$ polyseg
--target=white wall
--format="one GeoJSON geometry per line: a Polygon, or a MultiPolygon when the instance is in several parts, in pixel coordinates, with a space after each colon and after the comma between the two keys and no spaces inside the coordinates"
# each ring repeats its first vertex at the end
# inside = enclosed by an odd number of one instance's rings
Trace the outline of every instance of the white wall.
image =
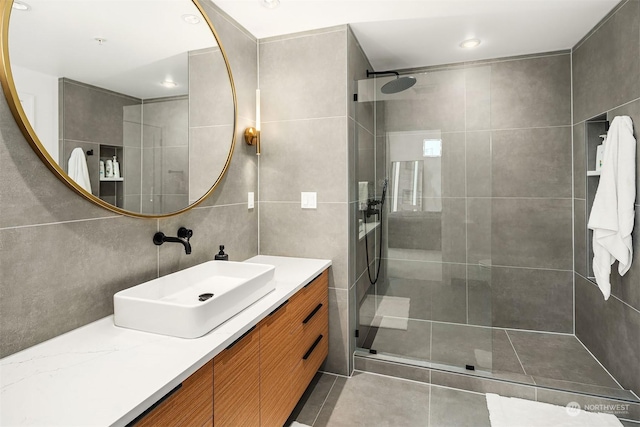
{"type": "Polygon", "coordinates": [[[14,65],[12,68],[13,75],[17,90],[26,113],[32,126],[35,130],[40,140],[53,159],[59,162],[58,119],[58,77],[45,74],[14,65]]]}

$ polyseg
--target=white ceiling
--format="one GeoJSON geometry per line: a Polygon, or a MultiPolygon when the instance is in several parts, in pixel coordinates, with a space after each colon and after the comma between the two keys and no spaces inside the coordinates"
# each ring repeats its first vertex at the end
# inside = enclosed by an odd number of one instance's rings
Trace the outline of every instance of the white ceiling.
{"type": "MultiPolygon", "coordinates": [[[[9,51],[11,64],[57,78],[65,77],[143,99],[186,94],[188,90],[188,51],[216,46],[215,39],[199,11],[190,0],[24,0],[32,9],[26,12],[12,11],[9,28],[9,51]],[[201,22],[195,25],[186,23],[181,17],[186,14],[192,14],[202,17],[201,22]],[[166,88],[160,84],[166,79],[171,79],[179,85],[174,88],[166,88]],[[107,39],[102,46],[95,38],[107,39]]],[[[20,85],[20,79],[16,77],[16,84],[20,85]]]]}
{"type": "Polygon", "coordinates": [[[281,0],[280,6],[272,10],[261,6],[261,0],[212,0],[221,8],[236,20],[258,39],[349,23],[372,64],[375,70],[401,69],[569,49],[585,36],[620,0],[323,0],[281,0]],[[483,43],[473,51],[459,48],[460,42],[469,38],[479,38],[483,43]]]}
{"type": "MultiPolygon", "coordinates": [[[[350,23],[375,70],[402,69],[558,50],[571,48],[617,4],[617,0],[283,0],[276,10],[263,7],[260,0],[212,0],[259,39],[350,23]],[[459,42],[472,37],[483,39],[480,47],[474,50],[460,49],[459,42]]],[[[204,21],[197,25],[186,24],[180,17],[184,14],[200,14],[190,0],[23,0],[32,6],[29,12],[12,12],[9,37],[11,63],[57,77],[66,77],[145,99],[186,93],[187,75],[186,52],[216,44],[204,21]],[[172,78],[180,85],[173,89],[164,88],[159,83],[166,78],[172,78]],[[102,47],[96,43],[96,36],[108,39],[102,47]]]]}

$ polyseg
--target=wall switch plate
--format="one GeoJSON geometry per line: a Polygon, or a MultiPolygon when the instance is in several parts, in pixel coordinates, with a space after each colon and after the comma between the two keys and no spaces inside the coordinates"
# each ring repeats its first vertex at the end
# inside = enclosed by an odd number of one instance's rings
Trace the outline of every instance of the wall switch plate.
{"type": "Polygon", "coordinates": [[[317,207],[317,193],[315,192],[301,192],[301,205],[302,209],[316,209],[317,207]]]}
{"type": "Polygon", "coordinates": [[[254,193],[255,192],[248,192],[248,209],[253,209],[255,204],[254,193]]]}

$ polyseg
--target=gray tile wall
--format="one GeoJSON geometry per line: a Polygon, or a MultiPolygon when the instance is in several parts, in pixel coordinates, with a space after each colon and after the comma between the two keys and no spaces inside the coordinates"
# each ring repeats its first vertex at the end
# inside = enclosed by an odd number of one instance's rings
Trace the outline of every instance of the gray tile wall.
{"type": "MultiPolygon", "coordinates": [[[[238,142],[229,171],[217,189],[204,205],[180,216],[161,220],[136,219],[115,215],[86,201],[71,191],[47,170],[22,136],[3,98],[0,102],[0,200],[0,358],[8,355],[108,315],[113,312],[112,297],[117,291],[170,272],[212,259],[219,244],[224,244],[232,260],[243,260],[257,253],[257,210],[246,210],[247,191],[257,192],[257,162],[255,154],[238,142]],[[187,257],[180,245],[154,246],[151,240],[156,229],[173,235],[179,226],[194,228],[193,253],[187,257]]],[[[239,117],[239,134],[249,124],[254,122],[257,57],[257,41],[207,2],[205,7],[216,28],[227,51],[238,89],[239,117]]]]}
{"type": "Polygon", "coordinates": [[[98,144],[105,144],[119,146],[123,146],[123,138],[122,125],[124,117],[123,112],[123,107],[142,103],[139,99],[68,79],[63,79],[63,109],[61,117],[64,124],[61,128],[63,138],[68,140],[92,142],[98,144]]]}
{"type": "MultiPolygon", "coordinates": [[[[423,70],[436,86],[426,99],[385,102],[385,130],[441,130],[443,139],[441,245],[441,262],[467,266],[468,300],[454,302],[465,307],[449,307],[467,313],[465,323],[491,324],[500,327],[573,333],[572,166],[571,89],[571,55],[567,52],[553,53],[423,70]],[[477,264],[493,263],[490,276],[477,264]],[[445,151],[455,152],[448,160],[445,151]]],[[[408,259],[396,251],[389,261],[390,274],[402,272],[408,259]]],[[[405,242],[405,248],[416,248],[427,244],[422,233],[412,233],[414,242],[405,242]]],[[[389,247],[396,237],[389,223],[389,247]]]]}
{"type": "Polygon", "coordinates": [[[345,375],[349,373],[349,273],[349,245],[348,236],[349,218],[347,107],[347,26],[259,40],[259,85],[261,92],[261,122],[262,153],[260,157],[260,237],[260,254],[331,259],[333,263],[330,273],[329,291],[330,307],[330,349],[324,370],[345,375]],[[317,209],[301,209],[300,192],[317,192],[317,209]]]}
{"type": "Polygon", "coordinates": [[[598,287],[590,281],[576,274],[576,335],[604,366],[620,383],[625,388],[630,389],[637,393],[640,388],[640,366],[638,359],[640,352],[640,313],[631,306],[614,297],[604,300],[598,287]]]}
{"type": "MultiPolygon", "coordinates": [[[[610,15],[606,17],[580,42],[573,48],[573,91],[574,113],[573,119],[574,153],[574,225],[575,265],[576,335],[624,387],[640,393],[640,371],[638,371],[640,352],[637,339],[640,335],[640,264],[636,255],[630,271],[621,278],[617,271],[617,263],[612,266],[612,295],[606,302],[594,283],[586,279],[588,265],[592,262],[587,257],[591,243],[587,241],[586,226],[589,216],[586,190],[585,133],[585,121],[599,115],[605,114],[610,122],[617,115],[629,115],[634,123],[634,135],[638,140],[640,125],[640,0],[628,0],[622,2],[610,15]]],[[[633,237],[635,256],[640,248],[640,174],[636,175],[637,192],[635,205],[636,215],[633,237]]],[[[637,152],[636,165],[640,165],[640,148],[637,152]]]]}
{"type": "Polygon", "coordinates": [[[527,58],[495,62],[491,68],[491,230],[490,244],[493,266],[491,274],[492,290],[492,322],[493,326],[567,333],[573,333],[572,227],[571,74],[570,55],[565,52],[527,58]]]}

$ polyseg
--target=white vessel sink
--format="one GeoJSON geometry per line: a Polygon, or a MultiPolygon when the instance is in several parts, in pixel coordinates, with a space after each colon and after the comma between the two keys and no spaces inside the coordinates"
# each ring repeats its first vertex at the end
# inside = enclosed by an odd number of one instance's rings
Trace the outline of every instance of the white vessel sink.
{"type": "Polygon", "coordinates": [[[275,267],[270,265],[225,261],[211,261],[149,281],[114,294],[114,322],[116,326],[184,338],[197,338],[207,333],[260,299],[276,288],[273,279],[275,267]]]}

